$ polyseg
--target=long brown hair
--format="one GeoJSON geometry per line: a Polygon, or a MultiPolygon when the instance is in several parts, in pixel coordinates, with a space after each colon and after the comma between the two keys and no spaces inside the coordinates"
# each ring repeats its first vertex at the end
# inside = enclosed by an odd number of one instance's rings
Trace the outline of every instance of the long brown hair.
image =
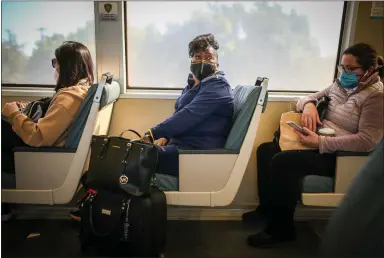
{"type": "Polygon", "coordinates": [[[63,88],[73,86],[78,84],[81,79],[87,79],[88,83],[92,84],[94,80],[94,67],[91,55],[87,47],[82,44],[78,42],[70,41],[65,41],[60,47],[55,50],[55,56],[57,60],[59,67],[59,75],[56,86],[55,90],[57,91],[63,88]]]}

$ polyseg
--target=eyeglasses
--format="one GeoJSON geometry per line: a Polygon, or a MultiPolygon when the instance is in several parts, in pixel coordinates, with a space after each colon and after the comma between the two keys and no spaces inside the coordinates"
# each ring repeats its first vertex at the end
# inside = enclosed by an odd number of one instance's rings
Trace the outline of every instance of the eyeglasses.
{"type": "Polygon", "coordinates": [[[52,62],[52,67],[55,68],[56,68],[57,64],[57,60],[58,59],[54,58],[50,61],[52,62]]]}
{"type": "Polygon", "coordinates": [[[341,64],[337,66],[339,72],[352,72],[357,69],[362,68],[364,67],[359,66],[361,67],[357,67],[349,66],[345,67],[345,66],[341,64]]]}

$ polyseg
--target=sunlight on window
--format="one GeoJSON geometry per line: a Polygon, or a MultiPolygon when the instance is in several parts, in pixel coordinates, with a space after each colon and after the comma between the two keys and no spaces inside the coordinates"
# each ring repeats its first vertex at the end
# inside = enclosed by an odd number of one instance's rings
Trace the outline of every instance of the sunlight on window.
{"type": "Polygon", "coordinates": [[[2,83],[29,84],[43,84],[52,85],[55,83],[53,69],[51,65],[51,60],[54,56],[54,50],[67,40],[71,40],[81,42],[89,48],[95,65],[96,63],[94,13],[94,2],[75,2],[2,2],[2,83]]]}
{"type": "Polygon", "coordinates": [[[213,33],[219,42],[220,47],[218,51],[220,67],[226,74],[229,81],[233,87],[240,84],[253,84],[258,76],[265,76],[270,78],[270,90],[320,90],[332,84],[335,69],[343,7],[343,2],[225,2],[185,2],[164,1],[160,2],[136,1],[128,2],[127,4],[128,62],[128,81],[130,87],[185,87],[189,71],[188,43],[197,35],[205,33],[213,33]]]}

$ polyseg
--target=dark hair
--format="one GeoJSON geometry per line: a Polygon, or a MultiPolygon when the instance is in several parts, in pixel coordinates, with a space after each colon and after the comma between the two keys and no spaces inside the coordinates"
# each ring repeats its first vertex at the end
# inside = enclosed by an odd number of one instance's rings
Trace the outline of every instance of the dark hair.
{"type": "Polygon", "coordinates": [[[364,70],[368,70],[370,67],[383,66],[378,70],[379,72],[379,76],[382,77],[384,76],[383,58],[379,56],[378,55],[375,49],[370,46],[370,45],[363,43],[359,43],[354,45],[353,45],[346,49],[343,53],[344,54],[350,54],[356,57],[358,63],[362,66],[364,70]]]}
{"type": "MultiPolygon", "coordinates": [[[[207,34],[203,34],[196,37],[190,42],[188,47],[189,49],[189,57],[193,57],[194,54],[201,49],[207,49],[208,47],[212,47],[216,52],[219,48],[219,45],[215,38],[213,34],[209,33],[207,34]]],[[[217,56],[217,51],[216,54],[217,56]]]]}
{"type": "Polygon", "coordinates": [[[378,56],[377,64],[382,67],[380,68],[379,69],[379,75],[382,79],[383,81],[384,79],[384,61],[382,56],[378,56]]]}
{"type": "Polygon", "coordinates": [[[57,83],[55,90],[57,91],[64,88],[76,85],[81,80],[86,78],[91,85],[94,80],[94,67],[90,53],[87,47],[80,43],[72,41],[65,41],[60,47],[55,50],[55,56],[58,62],[60,68],[57,83]]]}

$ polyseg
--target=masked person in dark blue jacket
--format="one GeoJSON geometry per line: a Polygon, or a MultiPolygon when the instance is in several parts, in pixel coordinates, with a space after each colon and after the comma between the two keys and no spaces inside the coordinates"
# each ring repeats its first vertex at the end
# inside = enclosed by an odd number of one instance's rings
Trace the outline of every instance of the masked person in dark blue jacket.
{"type": "MultiPolygon", "coordinates": [[[[192,58],[190,68],[191,72],[188,78],[188,84],[184,89],[181,95],[176,101],[174,114],[163,122],[148,130],[142,140],[148,142],[154,142],[163,147],[163,151],[159,151],[158,162],[156,168],[156,173],[165,174],[178,177],[179,168],[178,149],[215,149],[224,147],[232,125],[232,116],[234,107],[231,87],[224,76],[224,72],[218,70],[218,57],[217,52],[219,45],[212,34],[206,34],[195,37],[189,44],[189,56],[192,58]]],[[[76,221],[81,220],[79,210],[72,210],[69,215],[76,221]]]]}
{"type": "Polygon", "coordinates": [[[160,152],[157,167],[157,173],[178,176],[178,149],[212,149],[223,148],[231,129],[234,107],[231,87],[225,77],[224,72],[218,70],[218,56],[217,51],[220,46],[212,34],[205,34],[196,37],[189,44],[189,56],[191,57],[190,74],[188,78],[188,84],[184,89],[181,95],[176,101],[174,114],[163,122],[148,130],[143,138],[144,141],[152,142],[155,141],[164,148],[165,152],[160,152]]]}

